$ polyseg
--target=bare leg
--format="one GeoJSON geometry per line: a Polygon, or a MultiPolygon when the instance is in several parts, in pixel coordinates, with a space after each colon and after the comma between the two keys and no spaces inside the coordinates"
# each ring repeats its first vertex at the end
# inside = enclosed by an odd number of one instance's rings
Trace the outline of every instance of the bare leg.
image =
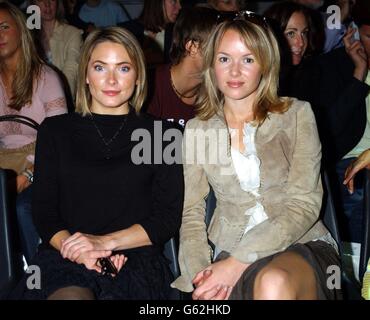
{"type": "Polygon", "coordinates": [[[259,300],[317,300],[316,279],[313,268],[311,266],[303,257],[298,254],[291,252],[286,252],[273,259],[270,263],[260,270],[256,277],[254,285],[254,299],[259,300]]]}
{"type": "Polygon", "coordinates": [[[47,297],[48,300],[95,300],[94,294],[93,293],[90,289],[82,287],[74,286],[70,286],[68,287],[60,288],[47,297]]]}

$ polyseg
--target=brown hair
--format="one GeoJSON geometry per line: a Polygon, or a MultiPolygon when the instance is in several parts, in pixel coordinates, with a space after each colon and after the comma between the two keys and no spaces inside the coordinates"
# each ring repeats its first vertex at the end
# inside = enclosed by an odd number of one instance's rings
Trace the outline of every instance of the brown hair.
{"type": "Polygon", "coordinates": [[[279,29],[274,30],[281,33],[280,37],[286,41],[285,37],[283,36],[287,26],[290,19],[294,13],[301,13],[305,18],[309,30],[307,47],[305,55],[309,55],[318,48],[315,47],[315,43],[313,39],[313,35],[316,31],[311,15],[310,9],[298,3],[287,1],[283,1],[285,2],[275,3],[263,14],[267,17],[271,19],[270,23],[274,23],[279,29]]]}
{"type": "Polygon", "coordinates": [[[186,44],[190,41],[196,42],[203,51],[207,38],[217,23],[217,16],[219,14],[215,10],[203,7],[194,7],[187,9],[183,9],[176,21],[173,31],[173,38],[170,56],[173,64],[178,64],[187,54],[186,44]]]}
{"type": "Polygon", "coordinates": [[[229,30],[233,30],[239,33],[245,44],[252,52],[256,60],[261,67],[261,72],[262,76],[257,91],[256,99],[253,108],[256,123],[262,123],[268,115],[268,112],[281,113],[287,110],[291,104],[290,100],[282,99],[278,97],[277,92],[279,73],[280,57],[278,44],[271,30],[266,26],[261,26],[245,20],[238,19],[231,21],[226,21],[217,26],[213,33],[210,36],[206,49],[204,57],[204,83],[197,104],[197,116],[203,120],[207,120],[217,113],[222,112],[222,108],[224,103],[224,97],[220,90],[217,88],[214,67],[216,52],[220,44],[225,33],[229,30]]]}
{"type": "Polygon", "coordinates": [[[165,28],[166,23],[166,19],[164,9],[164,0],[145,0],[143,10],[139,17],[139,21],[143,22],[144,29],[157,33],[161,31],[161,28],[165,28]]]}

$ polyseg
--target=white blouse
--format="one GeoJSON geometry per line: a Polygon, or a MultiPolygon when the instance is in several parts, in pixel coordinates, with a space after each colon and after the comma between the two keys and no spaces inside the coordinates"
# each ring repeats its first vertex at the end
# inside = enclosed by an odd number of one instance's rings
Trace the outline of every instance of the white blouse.
{"type": "MultiPolygon", "coordinates": [[[[257,127],[245,122],[243,130],[243,136],[244,152],[242,153],[231,146],[231,155],[234,167],[242,190],[249,192],[256,196],[257,201],[255,206],[246,210],[244,214],[250,217],[245,229],[244,234],[260,223],[268,219],[268,217],[264,210],[263,205],[258,200],[259,195],[258,190],[260,186],[260,160],[257,155],[255,145],[255,135],[257,127]]],[[[237,135],[238,129],[228,128],[232,139],[237,135]]],[[[215,259],[221,250],[215,246],[214,255],[215,259]]]]}
{"type": "MultiPolygon", "coordinates": [[[[231,150],[231,155],[234,167],[242,190],[254,194],[257,198],[257,202],[255,206],[246,210],[245,215],[251,216],[250,217],[245,229],[245,233],[250,230],[258,224],[268,219],[263,206],[258,200],[259,195],[258,190],[260,186],[260,160],[257,155],[255,145],[255,135],[257,127],[245,122],[243,130],[243,136],[244,152],[242,153],[232,147],[231,150]]],[[[232,139],[237,133],[237,129],[229,128],[230,134],[232,139]]]]}

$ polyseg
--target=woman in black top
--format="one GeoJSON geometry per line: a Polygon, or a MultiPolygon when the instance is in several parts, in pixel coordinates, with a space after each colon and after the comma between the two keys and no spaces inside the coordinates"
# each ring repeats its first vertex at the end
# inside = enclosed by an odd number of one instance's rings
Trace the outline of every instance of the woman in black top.
{"type": "Polygon", "coordinates": [[[182,166],[178,164],[168,164],[168,159],[159,159],[158,154],[170,146],[153,134],[161,126],[165,130],[170,124],[157,122],[139,113],[146,94],[145,66],[141,49],[131,34],[121,28],[113,27],[93,32],[89,35],[83,47],[79,69],[76,113],[51,118],[41,124],[36,151],[34,195],[33,210],[34,220],[43,242],[32,264],[40,266],[42,290],[23,290],[21,298],[40,299],[167,299],[170,294],[171,273],[167,261],[162,254],[162,245],[179,231],[183,200],[183,183],[182,166]],[[138,143],[138,137],[143,137],[142,141],[138,143]]]}
{"type": "Polygon", "coordinates": [[[303,81],[305,75],[312,65],[312,58],[321,52],[323,35],[324,30],[322,25],[315,18],[315,12],[312,10],[300,4],[288,1],[284,1],[273,4],[265,13],[265,17],[269,18],[269,22],[274,31],[279,42],[281,53],[281,68],[279,86],[279,96],[286,96],[295,97],[302,100],[307,100],[307,96],[308,92],[307,88],[310,84],[303,81]]]}

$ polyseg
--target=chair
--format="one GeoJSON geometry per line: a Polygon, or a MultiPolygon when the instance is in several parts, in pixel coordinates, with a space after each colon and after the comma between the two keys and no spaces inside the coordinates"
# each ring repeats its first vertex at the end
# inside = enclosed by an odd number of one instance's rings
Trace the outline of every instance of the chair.
{"type": "MultiPolygon", "coordinates": [[[[342,261],[343,259],[343,247],[340,235],[338,226],[337,215],[334,203],[332,191],[330,186],[330,182],[328,174],[324,171],[322,174],[322,179],[324,194],[321,212],[321,216],[322,220],[336,242],[338,246],[339,254],[342,261]]],[[[348,274],[344,268],[342,268],[341,277],[341,282],[344,299],[351,300],[360,300],[361,296],[360,292],[361,290],[360,285],[354,277],[348,274]]]]}
{"type": "Polygon", "coordinates": [[[177,278],[180,274],[179,266],[178,261],[178,248],[177,243],[174,237],[173,236],[164,246],[164,255],[171,261],[170,266],[170,268],[173,274],[174,278],[177,278]]]}
{"type": "Polygon", "coordinates": [[[14,216],[12,217],[10,213],[10,207],[7,189],[7,182],[6,171],[0,168],[0,271],[0,299],[5,299],[12,288],[13,288],[23,272],[22,265],[22,260],[21,253],[16,251],[16,240],[15,242],[16,231],[13,226],[17,225],[13,222],[14,216]]]}
{"type": "MultiPolygon", "coordinates": [[[[15,285],[23,273],[23,269],[22,254],[17,246],[17,237],[18,233],[15,213],[11,214],[14,208],[10,204],[9,200],[7,172],[0,168],[0,271],[0,299],[4,299],[15,285]]],[[[0,122],[9,121],[20,123],[29,126],[37,131],[39,124],[32,119],[25,116],[17,115],[2,115],[0,118],[0,122]]]]}
{"type": "Polygon", "coordinates": [[[367,268],[367,264],[370,257],[370,200],[370,170],[366,170],[365,178],[364,195],[364,205],[363,228],[363,237],[361,245],[360,261],[359,266],[359,273],[360,279],[363,279],[364,274],[367,268]]]}
{"type": "MultiPolygon", "coordinates": [[[[175,279],[180,276],[180,272],[178,260],[178,241],[176,241],[176,237],[172,237],[169,241],[165,243],[163,252],[166,258],[170,260],[170,268],[174,278],[175,279]]],[[[177,289],[172,289],[170,300],[182,300],[183,298],[183,293],[181,292],[177,289]]]]}

